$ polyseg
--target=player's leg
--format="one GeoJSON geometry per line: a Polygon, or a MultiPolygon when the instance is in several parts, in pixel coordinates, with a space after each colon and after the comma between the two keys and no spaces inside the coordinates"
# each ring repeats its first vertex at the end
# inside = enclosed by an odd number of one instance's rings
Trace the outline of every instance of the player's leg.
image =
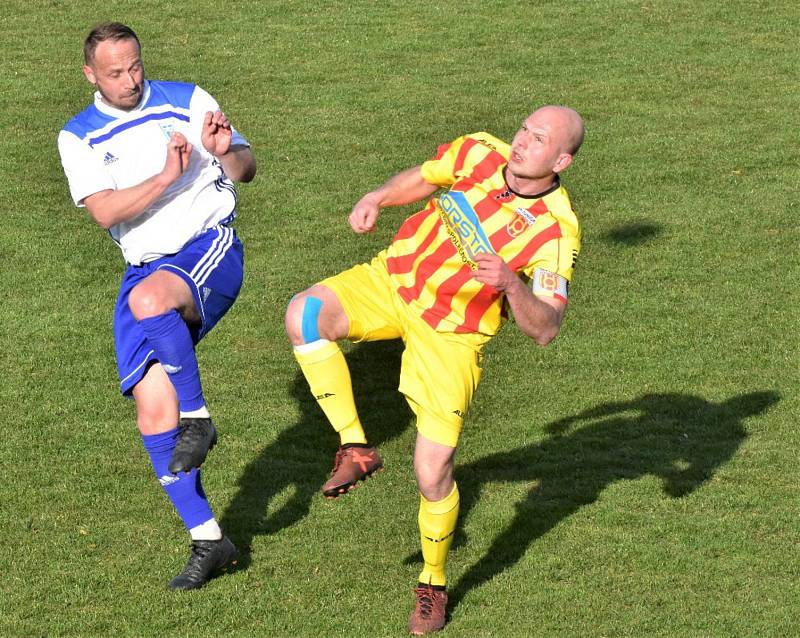
{"type": "Polygon", "coordinates": [[[295,356],[316,400],[340,438],[340,446],[337,452],[331,477],[323,486],[323,493],[329,497],[335,497],[348,491],[383,467],[382,459],[375,448],[369,444],[356,410],[349,370],[344,356],[335,341],[344,338],[356,341],[399,338],[400,331],[391,310],[390,290],[385,272],[372,263],[357,266],[330,278],[294,297],[289,304],[286,314],[286,330],[294,349],[295,356]]]}
{"type": "Polygon", "coordinates": [[[176,473],[200,466],[215,443],[217,436],[203,397],[199,370],[189,323],[200,324],[200,315],[190,288],[180,276],[168,270],[155,270],[131,290],[128,300],[130,311],[141,327],[158,360],[169,375],[169,379],[176,393],[180,414],[180,445],[177,449],[169,469],[176,473]]]}
{"type": "Polygon", "coordinates": [[[348,336],[349,320],[336,295],[326,286],[316,285],[293,297],[287,309],[285,321],[287,334],[293,346],[294,355],[318,404],[339,436],[340,442],[331,476],[321,489],[326,496],[332,498],[349,491],[358,483],[382,468],[382,460],[376,449],[368,444],[364,430],[357,413],[348,365],[336,341],[348,336]]]}
{"type": "MultiPolygon", "coordinates": [[[[205,402],[203,397],[194,345],[187,323],[200,323],[200,316],[189,287],[185,281],[176,274],[167,270],[157,270],[145,278],[131,290],[128,301],[131,312],[140,325],[163,367],[169,374],[177,395],[181,413],[191,413],[205,409],[205,402]]],[[[209,416],[206,410],[200,416],[209,416]]]]}
{"type": "MultiPolygon", "coordinates": [[[[415,607],[410,617],[408,628],[411,635],[421,635],[440,630],[445,625],[447,600],[445,568],[448,554],[456,528],[459,510],[459,492],[453,477],[455,447],[429,439],[418,432],[414,456],[414,468],[420,495],[418,518],[421,546],[424,564],[414,591],[416,598],[415,607]]],[[[418,412],[417,420],[431,418],[423,412],[418,412]]],[[[429,422],[425,431],[429,431],[437,424],[429,422]]]]}
{"type": "Polygon", "coordinates": [[[186,473],[173,474],[168,467],[179,437],[178,423],[178,403],[174,387],[160,364],[156,363],[151,365],[145,374],[132,390],[137,410],[137,424],[156,476],[190,534],[192,541],[190,558],[182,573],[169,582],[172,589],[194,589],[200,587],[216,574],[229,568],[236,560],[236,551],[231,541],[224,536],[215,518],[202,486],[200,470],[196,468],[186,473]]]}
{"type": "Polygon", "coordinates": [[[455,530],[459,506],[459,494],[453,476],[455,448],[429,439],[418,432],[414,456],[414,468],[420,495],[420,505],[418,518],[421,535],[424,565],[419,577],[419,582],[443,587],[446,583],[445,568],[446,558],[455,530]]]}
{"type": "Polygon", "coordinates": [[[217,434],[205,404],[194,347],[199,340],[212,329],[234,303],[243,282],[243,248],[233,229],[226,226],[217,226],[207,231],[175,255],[163,258],[146,266],[147,276],[136,282],[127,299],[130,312],[136,320],[157,360],[161,362],[175,388],[180,410],[180,437],[168,469],[175,473],[200,466],[216,442],[217,434]]]}
{"type": "Polygon", "coordinates": [[[424,564],[415,589],[416,604],[409,620],[409,633],[419,635],[437,631],[445,625],[447,600],[445,570],[448,554],[456,528],[459,509],[459,492],[453,476],[455,450],[458,443],[464,417],[480,379],[480,346],[471,336],[441,335],[416,322],[409,334],[401,374],[401,388],[417,418],[417,438],[414,457],[414,467],[420,494],[418,522],[424,564]]]}
{"type": "Polygon", "coordinates": [[[334,429],[339,434],[342,445],[366,443],[366,438],[356,410],[348,365],[336,341],[348,336],[349,321],[336,295],[323,285],[316,285],[293,297],[288,306],[285,318],[286,331],[293,348],[293,352],[315,398],[334,429]]]}

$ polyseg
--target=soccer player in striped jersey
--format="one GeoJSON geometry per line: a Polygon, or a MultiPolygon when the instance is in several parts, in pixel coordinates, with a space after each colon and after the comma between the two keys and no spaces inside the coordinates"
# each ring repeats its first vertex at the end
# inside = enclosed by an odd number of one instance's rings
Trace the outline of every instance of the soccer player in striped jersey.
{"type": "Polygon", "coordinates": [[[194,347],[213,328],[236,300],[243,278],[243,248],[231,225],[236,213],[235,181],[251,181],[257,168],[248,143],[232,126],[212,96],[194,84],[146,80],[139,40],[129,26],[107,22],[94,28],[85,40],[83,73],[96,90],[93,103],[67,123],[58,136],[58,148],[75,205],[83,207],[120,247],[127,265],[114,313],[114,334],[121,393],[135,400],[138,428],[158,479],[193,539],[187,567],[169,583],[172,589],[194,589],[235,562],[236,549],[220,529],[203,490],[198,469],[216,440],[216,431],[205,404],[194,347]]]}
{"type": "Polygon", "coordinates": [[[409,622],[409,633],[420,635],[441,629],[445,623],[446,591],[445,562],[458,517],[459,495],[453,474],[455,452],[464,418],[480,379],[481,350],[511,314],[521,330],[539,345],[547,345],[558,333],[564,316],[575,260],[580,249],[581,229],[559,175],[570,165],[584,138],[582,117],[568,107],[548,105],[526,117],[510,145],[487,133],[469,134],[439,148],[435,158],[395,175],[377,190],[365,194],[350,213],[349,222],[355,233],[372,232],[382,207],[404,205],[429,198],[425,207],[402,223],[391,245],[372,260],[320,282],[291,299],[286,315],[286,328],[297,360],[318,403],[341,439],[333,470],[322,492],[329,497],[338,497],[383,467],[378,451],[369,444],[355,408],[348,367],[336,340],[364,341],[399,338],[404,341],[399,387],[415,414],[417,433],[413,464],[421,496],[418,517],[424,564],[415,592],[416,605],[409,622]]]}

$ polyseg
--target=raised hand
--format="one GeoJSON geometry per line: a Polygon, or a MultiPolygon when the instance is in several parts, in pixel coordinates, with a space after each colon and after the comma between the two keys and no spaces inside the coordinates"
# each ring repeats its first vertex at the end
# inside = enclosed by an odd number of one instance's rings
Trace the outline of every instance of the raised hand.
{"type": "Polygon", "coordinates": [[[213,113],[209,111],[205,116],[201,135],[201,139],[204,147],[208,152],[217,157],[220,157],[226,154],[230,148],[232,136],[232,131],[230,123],[226,116],[219,110],[213,113]]]}
{"type": "Polygon", "coordinates": [[[188,167],[193,146],[184,135],[178,132],[173,132],[167,145],[167,155],[162,174],[168,179],[170,183],[179,178],[188,167]]]}
{"type": "Polygon", "coordinates": [[[353,230],[357,233],[361,234],[374,231],[380,208],[370,192],[357,202],[352,211],[349,217],[349,222],[353,230]]]}

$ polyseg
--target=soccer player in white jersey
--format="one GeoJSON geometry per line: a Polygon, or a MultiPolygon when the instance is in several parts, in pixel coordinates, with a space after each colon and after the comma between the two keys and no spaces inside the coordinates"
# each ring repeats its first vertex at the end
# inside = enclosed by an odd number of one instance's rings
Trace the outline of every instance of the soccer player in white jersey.
{"type": "Polygon", "coordinates": [[[236,549],[218,525],[202,487],[199,468],[218,437],[205,404],[194,347],[221,319],[238,295],[243,275],[243,248],[231,225],[236,213],[235,181],[248,182],[255,177],[256,163],[247,141],[234,129],[212,96],[194,84],[146,80],[138,37],[127,25],[107,22],[91,30],[84,44],[84,74],[96,90],[93,104],[71,119],[59,133],[58,148],[75,205],[86,208],[95,222],[108,231],[122,251],[126,266],[114,315],[114,334],[121,393],[135,400],[138,427],[158,479],[190,533],[192,541],[190,557],[184,570],[169,582],[172,589],[195,589],[236,562],[236,549]]]}

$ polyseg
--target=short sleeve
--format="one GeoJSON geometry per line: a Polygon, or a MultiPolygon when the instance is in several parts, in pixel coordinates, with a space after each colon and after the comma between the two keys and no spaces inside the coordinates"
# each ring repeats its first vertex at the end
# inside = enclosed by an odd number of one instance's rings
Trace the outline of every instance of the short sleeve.
{"type": "Polygon", "coordinates": [[[463,159],[461,155],[462,148],[468,136],[463,136],[447,144],[442,145],[438,148],[436,157],[423,163],[421,169],[422,177],[428,182],[442,187],[446,187],[451,185],[458,179],[456,174],[459,168],[459,163],[463,164],[463,159]]]}
{"type": "Polygon", "coordinates": [[[76,206],[83,206],[85,198],[95,193],[105,190],[116,190],[117,186],[111,174],[107,171],[100,158],[82,141],[73,133],[62,130],[58,138],[58,147],[63,168],[69,184],[71,196],[76,206]]]}
{"type": "Polygon", "coordinates": [[[580,248],[580,241],[578,237],[572,234],[564,234],[548,241],[539,248],[528,263],[523,269],[524,275],[530,279],[537,268],[559,275],[571,282],[575,264],[580,248]]]}

